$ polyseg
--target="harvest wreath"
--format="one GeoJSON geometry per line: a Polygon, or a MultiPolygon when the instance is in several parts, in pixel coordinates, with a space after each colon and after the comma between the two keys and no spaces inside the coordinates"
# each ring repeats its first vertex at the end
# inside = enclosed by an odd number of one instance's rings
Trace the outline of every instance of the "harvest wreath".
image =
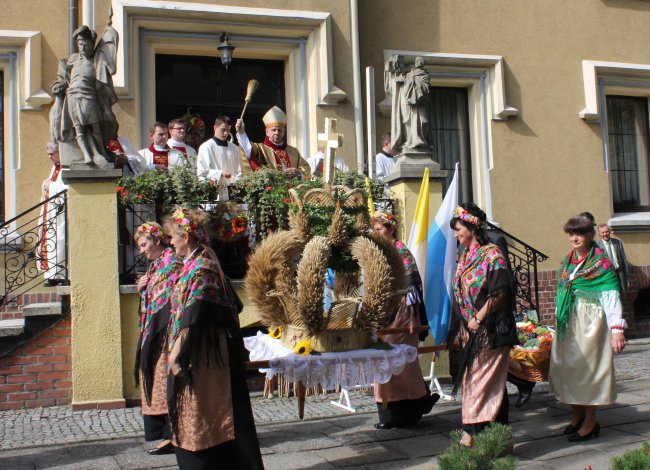
{"type": "Polygon", "coordinates": [[[404,294],[405,275],[402,261],[394,246],[369,230],[366,196],[362,189],[352,189],[342,186],[333,186],[330,190],[301,185],[290,189],[291,209],[289,216],[289,230],[272,233],[263,240],[250,258],[246,286],[250,298],[260,314],[262,323],[277,334],[281,331],[281,340],[284,346],[293,350],[300,349],[299,354],[322,352],[336,352],[369,347],[373,342],[373,332],[385,325],[389,316],[397,307],[404,294]],[[328,268],[334,271],[334,282],[331,291],[332,301],[328,309],[324,308],[324,293],[328,268]],[[293,261],[300,258],[296,268],[293,261]]]}

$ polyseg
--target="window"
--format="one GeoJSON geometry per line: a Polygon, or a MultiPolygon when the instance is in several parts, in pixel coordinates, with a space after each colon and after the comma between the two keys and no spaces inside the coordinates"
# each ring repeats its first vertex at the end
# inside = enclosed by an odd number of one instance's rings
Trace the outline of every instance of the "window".
{"type": "Polygon", "coordinates": [[[451,183],[454,173],[455,164],[459,162],[460,178],[460,199],[464,202],[473,201],[470,141],[468,115],[468,88],[431,87],[430,116],[430,127],[433,158],[440,166],[441,170],[447,170],[448,174],[443,183],[443,193],[446,193],[447,188],[451,183]]]}
{"type": "Polygon", "coordinates": [[[607,113],[607,132],[608,152],[613,200],[615,211],[627,211],[650,210],[650,178],[648,170],[649,161],[648,146],[648,100],[644,97],[618,96],[609,95],[606,97],[607,113]]]}

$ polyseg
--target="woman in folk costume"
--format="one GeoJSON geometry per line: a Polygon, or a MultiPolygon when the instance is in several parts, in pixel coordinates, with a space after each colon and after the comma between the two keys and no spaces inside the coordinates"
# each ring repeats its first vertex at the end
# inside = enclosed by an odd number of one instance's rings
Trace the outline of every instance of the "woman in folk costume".
{"type": "Polygon", "coordinates": [[[510,348],[518,342],[514,317],[511,306],[511,281],[506,261],[498,247],[489,242],[485,229],[486,215],[476,204],[466,203],[455,209],[450,224],[455,237],[464,248],[458,262],[457,270],[453,283],[453,318],[448,341],[460,348],[460,361],[454,384],[454,393],[462,385],[462,412],[463,434],[461,445],[473,446],[473,436],[482,431],[490,422],[508,423],[509,404],[506,389],[507,368],[510,348]]]}
{"type": "Polygon", "coordinates": [[[171,371],[169,385],[169,410],[172,433],[178,464],[181,469],[206,469],[223,468],[254,469],[263,468],[245,377],[245,360],[238,316],[241,305],[222,271],[214,253],[208,247],[207,214],[199,210],[189,210],[180,208],[166,222],[165,226],[177,255],[184,259],[184,264],[172,294],[172,317],[169,324],[169,363],[171,371]]]}
{"type": "Polygon", "coordinates": [[[170,439],[167,402],[167,377],[168,373],[167,328],[170,316],[170,300],[172,289],[182,266],[173,249],[169,247],[161,226],[154,222],[146,222],[137,228],[134,238],[140,253],[152,262],[146,272],[138,281],[137,286],[141,296],[140,309],[140,335],[137,351],[135,368],[136,382],[140,381],[142,408],[146,441],[162,439],[158,446],[148,451],[151,455],[160,455],[174,452],[170,439]]]}
{"type": "Polygon", "coordinates": [[[625,346],[624,330],[626,323],[622,316],[619,280],[610,260],[602,249],[594,243],[595,232],[592,221],[581,214],[568,220],[563,229],[568,235],[572,249],[562,263],[559,271],[556,304],[557,333],[552,346],[549,376],[549,387],[559,401],[572,405],[572,418],[570,424],[563,431],[570,441],[583,441],[599,437],[600,427],[596,419],[597,406],[611,404],[616,398],[614,365],[612,352],[621,352],[625,346]]]}
{"type": "MultiPolygon", "coordinates": [[[[384,384],[375,383],[375,399],[378,408],[379,422],[374,425],[376,429],[388,429],[416,424],[424,414],[428,414],[439,398],[438,394],[431,395],[424,380],[418,361],[407,363],[402,373],[392,377],[388,383],[384,384]],[[382,395],[388,403],[384,406],[382,395]]],[[[407,277],[407,292],[396,311],[391,317],[386,328],[409,328],[410,332],[384,335],[383,340],[391,344],[407,344],[417,348],[420,339],[426,338],[426,333],[419,333],[414,330],[427,322],[422,293],[422,283],[415,260],[407,247],[396,238],[397,226],[395,218],[391,214],[378,211],[372,216],[371,225],[374,231],[394,243],[403,261],[407,277]]]]}

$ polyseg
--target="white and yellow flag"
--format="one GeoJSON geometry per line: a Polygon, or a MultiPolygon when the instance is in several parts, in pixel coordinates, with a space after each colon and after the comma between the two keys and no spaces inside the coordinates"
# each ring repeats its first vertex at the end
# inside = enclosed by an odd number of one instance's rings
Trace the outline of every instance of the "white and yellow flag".
{"type": "Polygon", "coordinates": [[[427,244],[427,236],[429,225],[428,215],[429,213],[429,169],[426,168],[423,176],[409,238],[407,246],[415,259],[423,283],[426,278],[427,244]]]}

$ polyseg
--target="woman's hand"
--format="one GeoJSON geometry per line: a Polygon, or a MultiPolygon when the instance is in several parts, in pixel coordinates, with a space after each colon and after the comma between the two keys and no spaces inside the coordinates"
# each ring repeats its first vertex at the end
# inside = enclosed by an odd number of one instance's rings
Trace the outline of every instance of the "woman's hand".
{"type": "Polygon", "coordinates": [[[616,333],[612,333],[612,348],[615,353],[619,353],[622,352],[625,347],[625,340],[624,333],[622,332],[618,332],[616,333]]]}
{"type": "Polygon", "coordinates": [[[149,278],[148,280],[148,275],[144,274],[146,275],[142,275],[138,280],[137,285],[138,290],[143,290],[146,288],[149,278]]]}
{"type": "Polygon", "coordinates": [[[169,356],[169,363],[172,374],[176,377],[182,376],[182,370],[178,359],[182,351],[184,342],[188,332],[185,328],[180,334],[175,343],[169,356]]]}
{"type": "Polygon", "coordinates": [[[476,323],[476,322],[474,318],[471,318],[468,323],[468,327],[471,331],[475,332],[479,330],[480,325],[476,323]]]}

